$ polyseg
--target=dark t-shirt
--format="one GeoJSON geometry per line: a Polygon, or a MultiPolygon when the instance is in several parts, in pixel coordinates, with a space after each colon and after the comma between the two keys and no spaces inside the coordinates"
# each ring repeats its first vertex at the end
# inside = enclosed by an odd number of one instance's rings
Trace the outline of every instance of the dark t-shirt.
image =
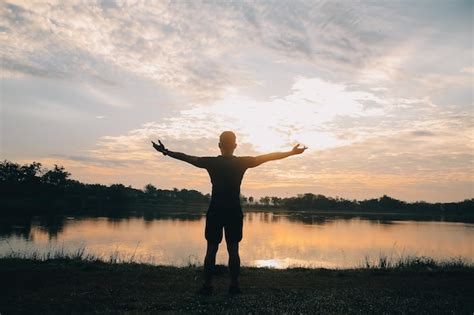
{"type": "Polygon", "coordinates": [[[198,158],[197,166],[206,169],[210,176],[212,184],[212,193],[211,202],[209,207],[208,214],[219,215],[229,215],[242,213],[240,202],[240,187],[243,176],[246,170],[257,165],[255,157],[245,156],[246,157],[228,156],[220,156],[214,157],[202,157],[198,158]]]}

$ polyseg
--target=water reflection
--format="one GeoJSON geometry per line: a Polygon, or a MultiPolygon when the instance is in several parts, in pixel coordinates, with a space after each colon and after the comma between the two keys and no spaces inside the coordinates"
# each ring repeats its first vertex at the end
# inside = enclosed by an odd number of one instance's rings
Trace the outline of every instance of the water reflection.
{"type": "MultiPolygon", "coordinates": [[[[374,260],[383,255],[396,259],[410,255],[429,256],[438,259],[445,259],[459,256],[474,260],[474,225],[465,223],[412,221],[374,220],[342,216],[330,217],[305,213],[284,213],[252,212],[246,214],[244,221],[244,238],[241,244],[241,257],[244,265],[283,268],[290,266],[337,267],[350,267],[362,265],[366,259],[374,260]]],[[[123,259],[132,258],[143,262],[183,266],[192,263],[201,263],[205,249],[204,230],[205,221],[202,213],[176,212],[139,214],[134,216],[98,217],[50,217],[10,218],[0,222],[0,254],[10,253],[12,249],[16,251],[37,251],[41,253],[63,248],[69,252],[85,246],[88,252],[106,258],[117,254],[123,259]]],[[[218,255],[218,263],[226,263],[227,258],[223,246],[218,255]]]]}

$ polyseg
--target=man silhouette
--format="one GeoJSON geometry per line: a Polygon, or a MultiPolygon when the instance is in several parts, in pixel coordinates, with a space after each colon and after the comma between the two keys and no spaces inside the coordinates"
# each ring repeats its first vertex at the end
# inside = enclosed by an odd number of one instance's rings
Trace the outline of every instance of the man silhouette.
{"type": "Polygon", "coordinates": [[[212,198],[206,216],[205,237],[207,241],[207,249],[204,264],[204,283],[198,293],[206,295],[212,294],[212,274],[219,245],[222,240],[224,230],[229,258],[229,268],[231,279],[229,290],[230,295],[241,293],[238,280],[240,269],[239,244],[242,238],[243,215],[240,200],[240,188],[242,179],[246,170],[260,165],[268,161],[282,159],[297,154],[303,153],[308,147],[302,147],[298,144],[294,146],[292,150],[287,152],[276,152],[258,156],[246,156],[238,157],[233,155],[237,145],[235,133],[229,131],[225,131],[220,135],[219,144],[221,155],[214,157],[200,157],[192,156],[166,149],[160,140],[156,143],[152,141],[153,146],[157,151],[173,158],[187,162],[197,167],[207,169],[212,183],[212,198]]]}

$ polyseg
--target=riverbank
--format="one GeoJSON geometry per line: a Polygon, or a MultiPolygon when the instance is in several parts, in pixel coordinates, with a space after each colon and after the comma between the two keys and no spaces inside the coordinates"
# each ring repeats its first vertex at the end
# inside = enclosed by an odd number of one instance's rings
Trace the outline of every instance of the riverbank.
{"type": "Polygon", "coordinates": [[[285,215],[292,216],[303,221],[307,218],[317,219],[319,216],[320,220],[339,218],[348,219],[357,218],[369,220],[390,221],[440,221],[449,222],[470,223],[474,223],[474,213],[460,214],[428,213],[404,212],[392,210],[386,211],[372,211],[354,210],[350,211],[342,210],[330,210],[314,209],[294,210],[278,207],[266,206],[244,206],[244,214],[247,212],[261,212],[272,213],[278,215],[285,215]]]}
{"type": "Polygon", "coordinates": [[[241,275],[242,294],[238,296],[227,295],[228,275],[226,267],[218,266],[215,279],[215,294],[209,298],[194,294],[201,283],[201,267],[181,268],[128,263],[109,263],[84,259],[53,259],[47,260],[8,258],[0,258],[0,314],[25,313],[114,313],[118,312],[211,313],[319,313],[323,314],[334,313],[461,313],[472,314],[474,310],[474,267],[461,263],[443,264],[415,263],[388,268],[381,266],[347,270],[305,269],[301,268],[282,270],[251,268],[243,268],[241,275]]]}

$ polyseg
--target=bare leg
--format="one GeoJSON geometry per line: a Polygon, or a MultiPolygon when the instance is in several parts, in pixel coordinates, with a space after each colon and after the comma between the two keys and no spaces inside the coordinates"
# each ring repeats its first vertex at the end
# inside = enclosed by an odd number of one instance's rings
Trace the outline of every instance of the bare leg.
{"type": "Polygon", "coordinates": [[[235,287],[239,287],[238,276],[239,278],[240,270],[240,264],[239,249],[239,245],[238,241],[233,243],[227,243],[227,248],[229,256],[229,268],[231,279],[231,286],[235,287]]]}
{"type": "Polygon", "coordinates": [[[212,286],[212,274],[214,270],[215,266],[216,255],[218,250],[219,244],[215,244],[208,242],[207,245],[207,249],[205,258],[204,263],[204,285],[209,287],[212,286]]]}

